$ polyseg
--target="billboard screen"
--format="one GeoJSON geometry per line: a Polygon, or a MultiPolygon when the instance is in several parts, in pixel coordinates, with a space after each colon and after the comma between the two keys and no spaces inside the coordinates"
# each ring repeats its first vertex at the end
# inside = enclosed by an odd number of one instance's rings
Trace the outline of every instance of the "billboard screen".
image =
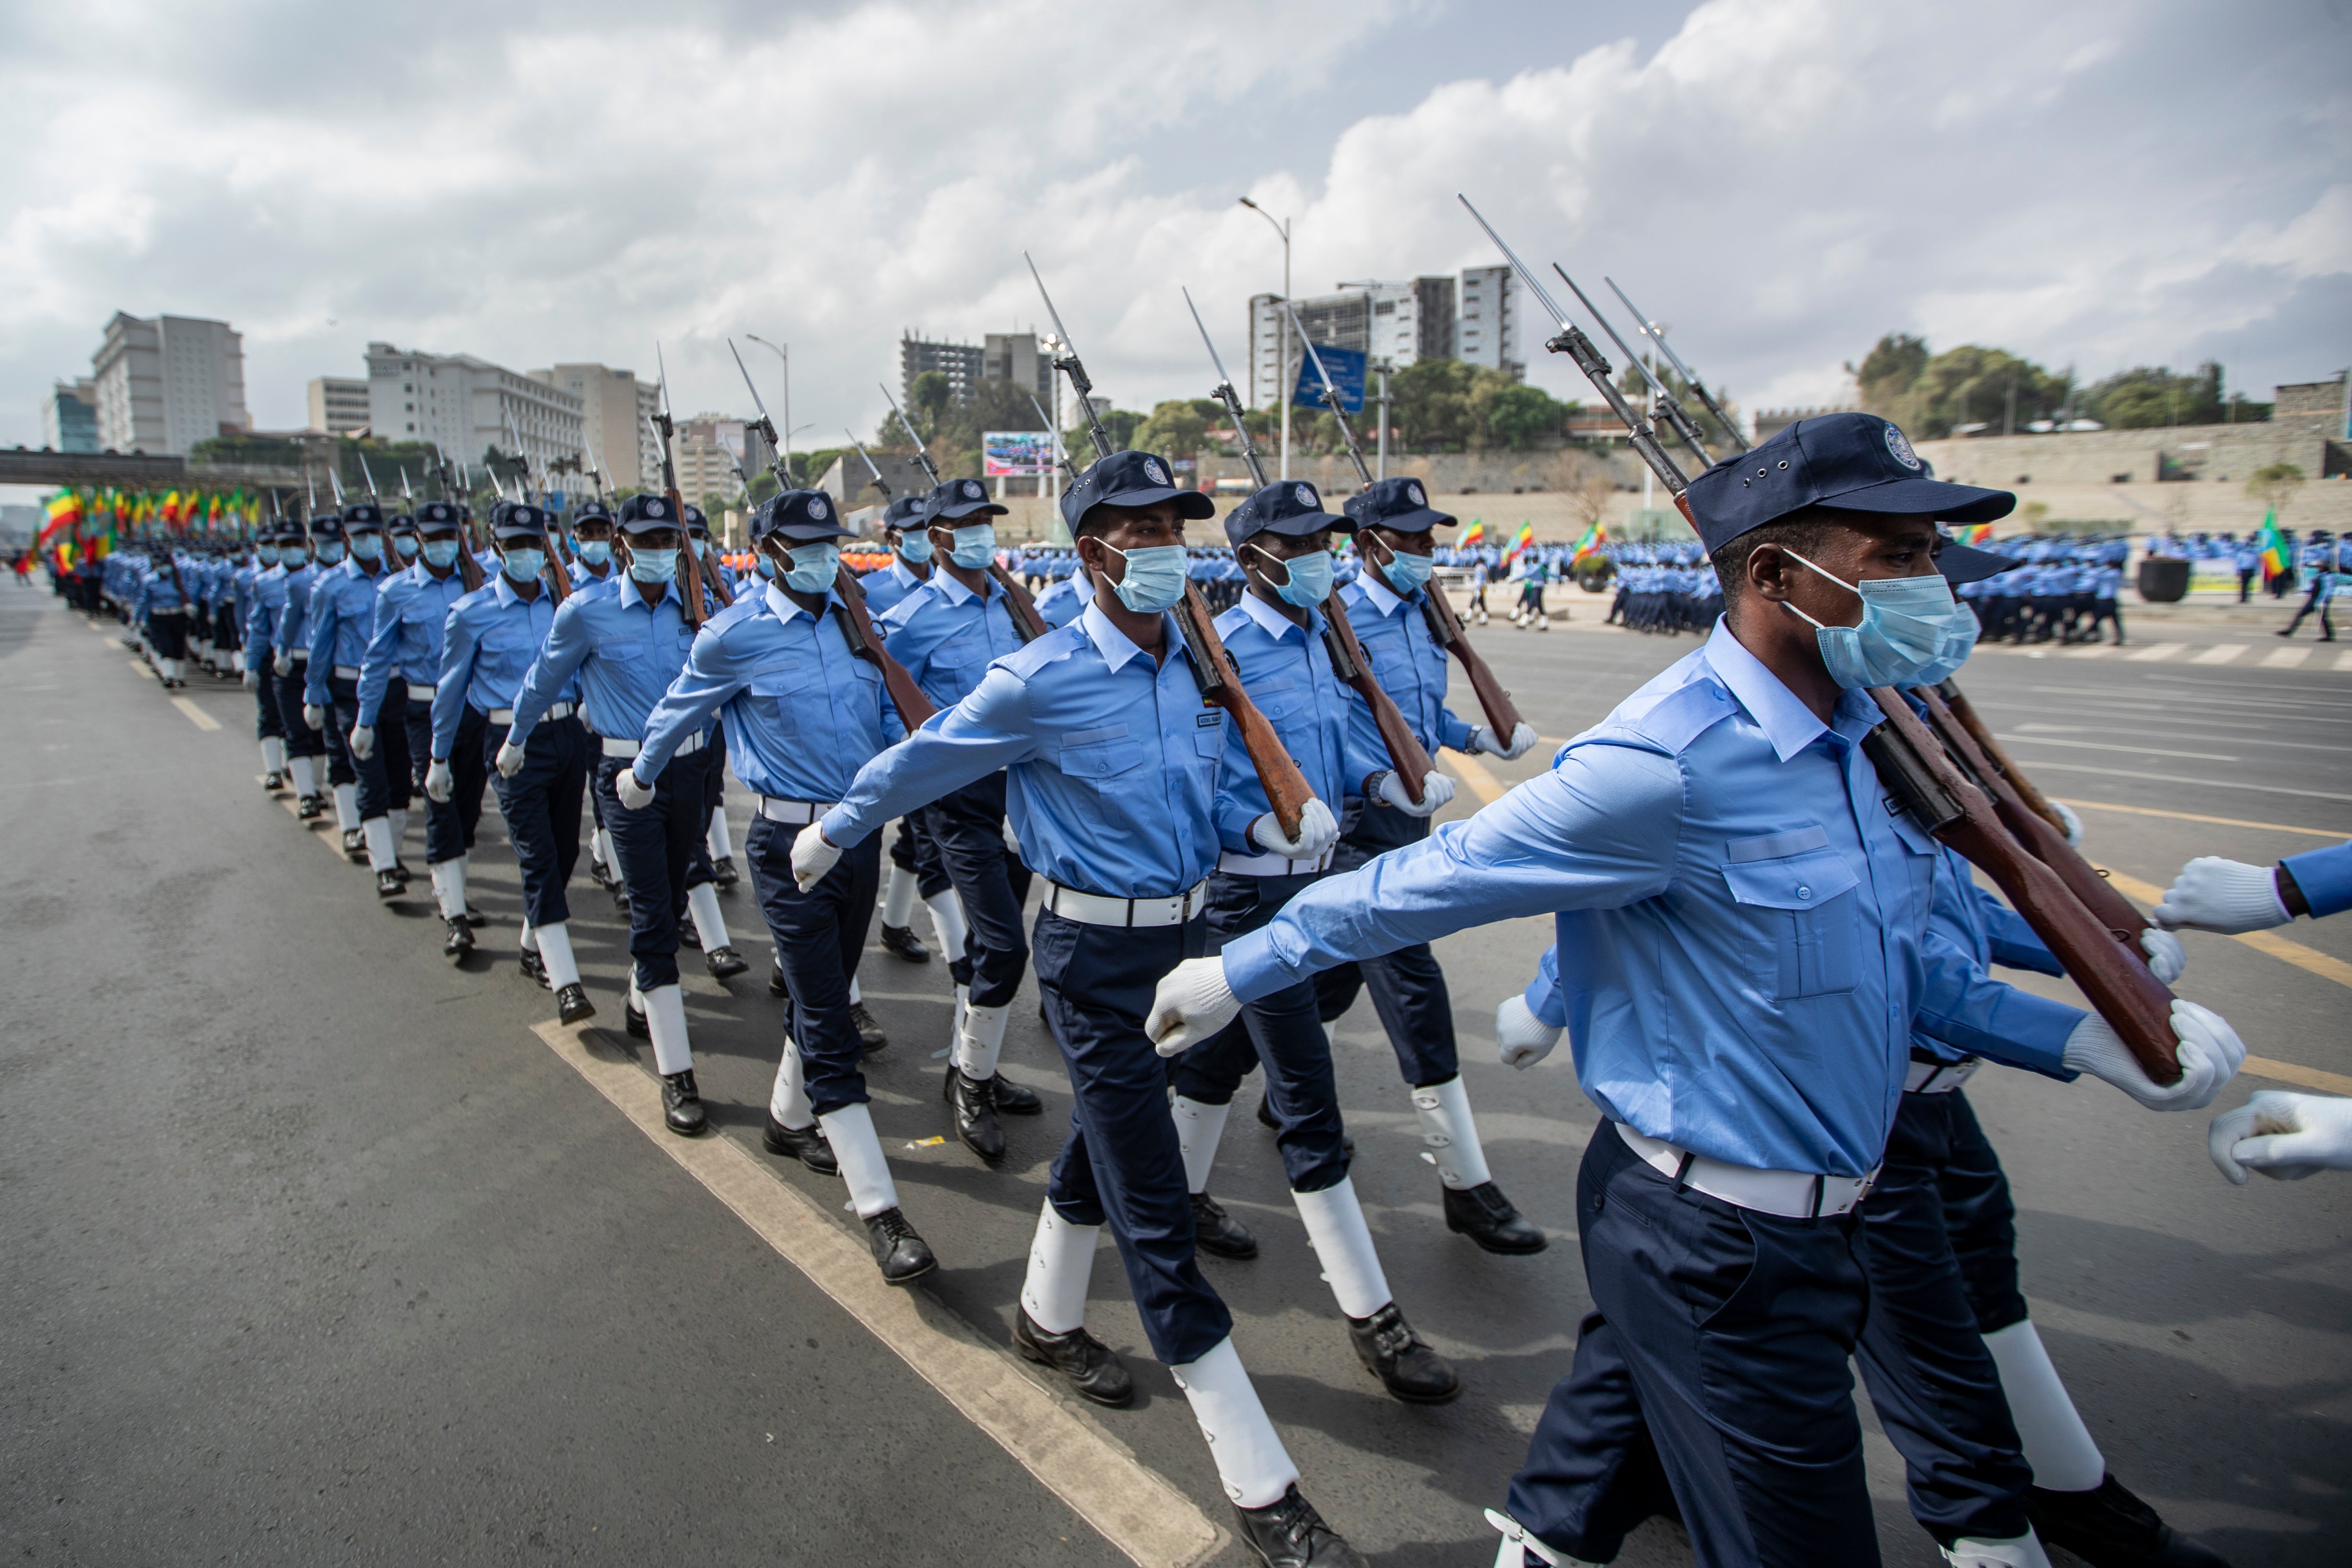
{"type": "Polygon", "coordinates": [[[986,431],[982,433],[984,477],[1041,477],[1050,474],[1055,468],[1053,435],[1049,431],[986,431]]]}

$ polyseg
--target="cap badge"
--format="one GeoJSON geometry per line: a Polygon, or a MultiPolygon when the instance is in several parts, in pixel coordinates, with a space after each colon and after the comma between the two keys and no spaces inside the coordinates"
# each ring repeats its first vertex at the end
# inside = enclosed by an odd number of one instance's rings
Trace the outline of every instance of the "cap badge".
{"type": "Polygon", "coordinates": [[[1923,466],[1905,435],[1897,426],[1890,423],[1885,426],[1885,444],[1895,459],[1910,469],[1918,470],[1923,466]]]}
{"type": "Polygon", "coordinates": [[[1414,507],[1425,507],[1427,503],[1423,490],[1417,483],[1407,485],[1407,496],[1414,507]]]}
{"type": "Polygon", "coordinates": [[[976,481],[966,481],[963,487],[963,492],[967,499],[980,499],[982,495],[981,488],[976,481]]]}
{"type": "Polygon", "coordinates": [[[1153,483],[1165,486],[1168,482],[1165,472],[1155,458],[1146,458],[1143,465],[1145,473],[1153,483]]]}
{"type": "Polygon", "coordinates": [[[664,506],[662,501],[658,500],[649,500],[646,504],[646,515],[650,517],[659,517],[664,515],[664,506]]]}
{"type": "Polygon", "coordinates": [[[807,505],[807,511],[813,519],[822,520],[827,516],[827,503],[822,495],[812,496],[807,505]]]}
{"type": "Polygon", "coordinates": [[[1302,483],[1296,488],[1295,498],[1297,503],[1304,508],[1314,509],[1318,506],[1318,499],[1311,486],[1302,483]]]}

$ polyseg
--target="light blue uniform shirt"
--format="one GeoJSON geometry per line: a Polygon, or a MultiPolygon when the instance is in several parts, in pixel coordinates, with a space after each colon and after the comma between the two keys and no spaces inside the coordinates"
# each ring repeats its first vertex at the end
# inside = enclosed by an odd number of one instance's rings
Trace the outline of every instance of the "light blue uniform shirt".
{"type": "MultiPolygon", "coordinates": [[[[519,596],[510,579],[500,570],[481,588],[458,598],[446,620],[443,660],[432,707],[434,759],[446,760],[467,705],[487,712],[512,707],[523,679],[551,628],[554,610],[551,595],[542,582],[536,596],[527,602],[519,596]]],[[[567,686],[554,700],[576,701],[577,686],[567,686]]]]}
{"type": "Polygon", "coordinates": [[[730,765],[745,785],[761,795],[806,803],[842,799],[862,766],[905,733],[876,665],[852,652],[835,611],[839,598],[828,588],[824,616],[814,619],[779,587],[764,584],[705,624],[675,679],[651,712],[635,770],[641,780],[655,778],[687,735],[698,731],[723,703],[730,765]]]}
{"type": "MultiPolygon", "coordinates": [[[[1443,746],[1466,752],[1472,726],[1447,708],[1448,657],[1430,634],[1418,591],[1411,599],[1401,598],[1366,573],[1339,593],[1379,685],[1395,702],[1418,740],[1433,754],[1443,746]]],[[[1368,705],[1350,692],[1356,747],[1361,752],[1384,759],[1387,754],[1368,705]]]]}
{"type": "Polygon", "coordinates": [[[2312,850],[2289,857],[2283,862],[2300,889],[2314,918],[2322,918],[2352,908],[2352,841],[2343,845],[2312,850]]]}
{"type": "Polygon", "coordinates": [[[1562,1007],[1581,1085],[1612,1118],[1707,1157],[1756,1168],[1860,1176],[1879,1162],[1906,1079],[1914,1020],[1950,1044],[2024,1065],[2054,1067],[2080,1012],[1993,982],[1928,929],[1939,846],[1888,804],[1859,742],[1882,717],[1863,692],[1846,692],[1825,726],[1719,624],[1706,645],[1652,680],[1564,749],[1554,767],[1475,815],[1301,893],[1267,926],[1226,943],[1223,966],[1237,997],[1253,1001],[1337,963],[1382,953],[1496,920],[1550,914],[1564,953],[1562,1007]],[[1995,1016],[2004,1039],[1976,1026],[1995,1016]]]}
{"type": "Polygon", "coordinates": [[[943,569],[935,569],[931,578],[899,602],[878,623],[887,648],[940,709],[952,708],[971,692],[993,660],[1022,647],[1003,590],[991,578],[983,578],[986,599],[971,592],[943,569]]]}
{"type": "Polygon", "coordinates": [[[898,605],[927,581],[913,573],[894,551],[889,565],[860,576],[857,582],[866,595],[870,616],[878,617],[898,605]]]}
{"type": "MultiPolygon", "coordinates": [[[[322,568],[314,558],[296,571],[287,574],[282,582],[283,602],[278,613],[274,639],[277,648],[301,651],[307,656],[310,642],[308,633],[315,589],[324,574],[335,568],[322,568]]],[[[306,701],[318,702],[305,690],[306,701]]]]}
{"type": "Polygon", "coordinates": [[[1081,891],[1124,898],[1168,897],[1194,887],[1213,870],[1219,850],[1212,810],[1227,725],[1223,710],[1204,705],[1176,626],[1168,621],[1162,658],[1155,664],[1091,603],[1077,620],[992,663],[972,693],[866,766],[822,823],[826,840],[846,848],[888,821],[1002,768],[1007,770],[1007,815],[1029,867],[1057,883],[1081,891]]]}
{"type": "Polygon", "coordinates": [[[1092,585],[1075,573],[1069,573],[1056,578],[1034,601],[1040,616],[1052,626],[1057,629],[1073,622],[1093,597],[1092,585]]]}
{"type": "Polygon", "coordinates": [[[649,605],[636,584],[610,579],[576,591],[556,610],[549,637],[530,666],[516,699],[509,741],[523,745],[541,715],[569,689],[583,692],[586,724],[596,735],[641,740],[650,716],[684,666],[697,634],[685,622],[683,598],[675,582],[664,585],[663,595],[649,605]]]}
{"type": "Polygon", "coordinates": [[[391,678],[396,674],[418,695],[437,680],[443,658],[445,628],[449,611],[467,592],[455,565],[445,578],[435,578],[422,563],[386,577],[378,593],[373,635],[361,666],[362,674],[356,689],[360,723],[373,729],[391,678]]]}
{"type": "Polygon", "coordinates": [[[270,664],[274,657],[276,629],[284,611],[288,574],[283,567],[273,563],[256,572],[249,593],[249,605],[245,626],[245,668],[258,671],[270,664]]]}
{"type": "MultiPolygon", "coordinates": [[[[1237,605],[1215,620],[1216,631],[1255,704],[1268,720],[1315,795],[1339,817],[1344,797],[1360,795],[1364,777],[1389,767],[1384,749],[1367,756],[1350,745],[1352,693],[1334,674],[1324,637],[1325,619],[1319,611],[1308,609],[1309,627],[1302,629],[1252,593],[1245,592],[1237,605]]],[[[1251,824],[1272,809],[1237,728],[1234,726],[1228,736],[1213,815],[1223,848],[1252,857],[1267,852],[1247,836],[1251,824]]]]}
{"type": "Polygon", "coordinates": [[[325,571],[313,589],[308,633],[310,654],[305,686],[305,701],[325,707],[331,702],[330,679],[335,667],[361,668],[373,633],[378,595],[384,578],[354,559],[349,559],[325,571]]]}

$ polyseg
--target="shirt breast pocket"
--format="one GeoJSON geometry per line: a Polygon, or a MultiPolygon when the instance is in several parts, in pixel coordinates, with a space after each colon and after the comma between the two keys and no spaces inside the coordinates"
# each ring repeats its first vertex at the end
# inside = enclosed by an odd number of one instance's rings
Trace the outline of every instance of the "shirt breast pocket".
{"type": "Polygon", "coordinates": [[[1816,827],[1729,842],[1722,872],[1745,921],[1751,977],[1775,999],[1790,1000],[1852,991],[1857,983],[1860,937],[1858,877],[1845,858],[1828,845],[1825,832],[1816,827]]]}
{"type": "Polygon", "coordinates": [[[1226,721],[1223,710],[1210,710],[1196,721],[1193,732],[1193,749],[1195,757],[1213,764],[1222,761],[1225,750],[1226,721]]]}
{"type": "Polygon", "coordinates": [[[1064,735],[1059,760],[1060,772],[1074,784],[1074,792],[1106,826],[1113,820],[1113,802],[1119,792],[1136,786],[1146,752],[1141,742],[1130,738],[1126,725],[1113,725],[1064,735]]]}
{"type": "Polygon", "coordinates": [[[618,661],[631,661],[642,658],[646,650],[645,641],[637,638],[616,638],[599,641],[595,647],[596,657],[601,659],[618,661]]]}
{"type": "Polygon", "coordinates": [[[519,655],[528,652],[533,646],[533,640],[528,628],[511,626],[499,626],[486,633],[480,639],[479,645],[484,650],[501,655],[519,655]]]}

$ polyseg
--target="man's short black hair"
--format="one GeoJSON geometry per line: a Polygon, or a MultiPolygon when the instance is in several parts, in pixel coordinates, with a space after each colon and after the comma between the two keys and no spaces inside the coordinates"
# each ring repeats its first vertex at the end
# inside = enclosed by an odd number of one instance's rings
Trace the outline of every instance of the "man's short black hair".
{"type": "Polygon", "coordinates": [[[1744,597],[1748,563],[1756,548],[1768,543],[1786,547],[1808,557],[1817,558],[1832,529],[1840,525],[1834,514],[1814,507],[1740,534],[1716,550],[1709,558],[1722,588],[1727,605],[1744,597]]]}

